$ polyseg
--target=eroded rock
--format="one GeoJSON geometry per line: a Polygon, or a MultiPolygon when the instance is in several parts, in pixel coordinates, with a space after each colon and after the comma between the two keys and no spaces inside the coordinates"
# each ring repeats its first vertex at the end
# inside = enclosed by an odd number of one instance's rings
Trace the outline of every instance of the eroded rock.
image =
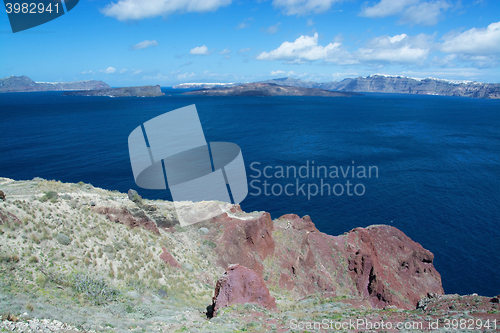
{"type": "Polygon", "coordinates": [[[100,214],[106,215],[109,220],[114,222],[123,224],[131,228],[134,228],[139,226],[154,233],[159,235],[160,233],[155,223],[156,222],[151,221],[144,212],[140,211],[143,214],[137,213],[135,215],[125,208],[118,209],[111,207],[91,207],[92,210],[100,214]]]}
{"type": "Polygon", "coordinates": [[[275,297],[271,296],[265,282],[259,274],[249,268],[236,264],[228,267],[225,273],[218,279],[212,301],[213,316],[215,316],[218,310],[224,307],[230,306],[234,304],[242,304],[249,303],[258,304],[268,309],[276,309],[275,297]]]}
{"type": "Polygon", "coordinates": [[[262,276],[263,266],[261,262],[268,256],[274,253],[275,243],[272,236],[273,224],[269,213],[263,213],[255,218],[244,220],[230,217],[226,214],[221,215],[215,222],[215,227],[224,229],[223,236],[215,242],[221,245],[216,248],[218,255],[218,262],[220,267],[227,267],[228,265],[238,263],[253,270],[262,276]]]}
{"type": "Polygon", "coordinates": [[[167,264],[173,267],[175,267],[180,268],[181,266],[168,250],[164,247],[162,247],[162,251],[163,251],[160,255],[160,259],[164,261],[167,264]]]}

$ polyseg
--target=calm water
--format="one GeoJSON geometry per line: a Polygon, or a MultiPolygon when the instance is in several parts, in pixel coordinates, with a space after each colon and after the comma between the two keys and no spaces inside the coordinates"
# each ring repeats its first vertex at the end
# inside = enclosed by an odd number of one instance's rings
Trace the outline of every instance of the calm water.
{"type": "Polygon", "coordinates": [[[0,175],[19,180],[39,177],[70,182],[84,181],[98,187],[125,192],[134,187],[146,198],[171,199],[169,191],[147,191],[137,188],[133,179],[128,152],[127,139],[130,132],[140,124],[160,114],[191,104],[196,104],[207,141],[232,141],[241,147],[250,181],[255,180],[248,196],[241,204],[245,211],[262,210],[269,211],[274,219],[285,213],[309,215],[321,231],[334,235],[341,234],[355,227],[381,223],[395,226],[435,254],[434,264],[442,276],[445,292],[465,294],[475,292],[489,296],[500,294],[500,233],[498,228],[500,220],[500,101],[431,96],[372,94],[349,98],[281,97],[266,98],[181,96],[178,91],[163,89],[170,96],[150,98],[63,97],[58,93],[30,93],[0,94],[0,175]],[[327,178],[323,181],[335,187],[337,194],[344,185],[344,195],[318,195],[307,198],[307,188],[321,185],[320,178],[298,178],[299,185],[304,184],[305,195],[296,192],[296,178],[276,178],[277,166],[298,168],[312,162],[316,166],[357,167],[377,166],[378,179],[373,172],[371,178],[344,178],[339,169],[339,178],[327,178]],[[292,184],[287,190],[294,195],[264,195],[264,180],[276,194],[288,184],[292,184]],[[347,195],[346,180],[356,185],[358,194],[364,189],[364,195],[347,195]],[[266,165],[268,178],[249,167],[254,161],[253,168],[262,171],[266,165]]]}

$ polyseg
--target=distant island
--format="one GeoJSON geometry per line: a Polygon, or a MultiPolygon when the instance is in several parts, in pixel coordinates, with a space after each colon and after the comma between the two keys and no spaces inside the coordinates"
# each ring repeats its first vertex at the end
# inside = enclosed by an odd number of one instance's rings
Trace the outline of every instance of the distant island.
{"type": "Polygon", "coordinates": [[[237,85],[241,85],[243,83],[184,83],[171,87],[174,89],[208,89],[212,88],[229,87],[237,85]]]}
{"type": "Polygon", "coordinates": [[[250,83],[233,86],[193,90],[182,94],[187,95],[221,96],[258,96],[262,97],[271,96],[313,96],[336,97],[347,97],[360,94],[354,93],[340,92],[314,88],[309,88],[293,86],[282,86],[275,83],[250,83]]]}
{"type": "MultiPolygon", "coordinates": [[[[339,82],[335,81],[331,82],[321,82],[305,81],[288,77],[263,81],[258,83],[268,83],[275,84],[282,87],[298,87],[340,92],[359,92],[394,93],[449,96],[453,96],[477,98],[500,99],[500,84],[494,83],[483,83],[472,81],[465,81],[449,80],[433,78],[414,78],[396,75],[373,74],[366,77],[351,78],[347,78],[339,82]]],[[[195,93],[190,92],[189,94],[209,94],[202,92],[214,87],[218,92],[220,89],[220,95],[224,95],[224,91],[229,88],[228,92],[234,91],[238,91],[237,87],[247,85],[244,83],[184,83],[172,87],[175,89],[202,89],[195,93]]],[[[216,94],[215,90],[211,90],[210,94],[216,94]]]]}
{"type": "Polygon", "coordinates": [[[165,94],[161,92],[161,87],[158,85],[154,86],[143,86],[133,87],[115,88],[103,89],[80,91],[69,91],[62,94],[64,96],[97,96],[120,97],[153,97],[164,96],[165,94]]]}
{"type": "Polygon", "coordinates": [[[49,82],[36,82],[26,76],[11,76],[0,79],[0,93],[17,92],[30,92],[53,91],[85,90],[90,90],[111,88],[110,86],[102,81],[93,80],[69,82],[57,82],[53,83],[49,82]]]}
{"type": "Polygon", "coordinates": [[[393,75],[374,74],[366,77],[351,78],[347,78],[339,82],[333,82],[319,83],[288,78],[284,78],[269,80],[264,82],[278,84],[284,86],[295,86],[339,91],[358,92],[397,93],[428,95],[454,96],[478,98],[500,99],[500,84],[482,83],[471,81],[458,81],[433,78],[415,78],[393,75]]]}

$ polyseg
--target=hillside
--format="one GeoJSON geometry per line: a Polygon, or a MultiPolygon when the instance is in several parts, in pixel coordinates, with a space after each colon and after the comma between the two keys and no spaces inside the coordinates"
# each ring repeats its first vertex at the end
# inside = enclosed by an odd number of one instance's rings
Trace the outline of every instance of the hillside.
{"type": "Polygon", "coordinates": [[[101,81],[90,80],[86,81],[64,82],[57,82],[53,83],[43,82],[36,82],[25,76],[12,76],[0,79],[0,93],[13,92],[24,92],[47,91],[58,91],[81,90],[103,89],[111,87],[109,85],[101,81]]]}
{"type": "MultiPolygon", "coordinates": [[[[434,255],[394,227],[383,225],[356,228],[338,236],[330,236],[319,231],[308,216],[285,215],[274,219],[266,212],[245,213],[236,205],[224,205],[224,214],[211,220],[180,228],[172,202],[145,200],[131,190],[128,194],[96,188],[90,184],[63,183],[36,178],[24,182],[0,177],[0,313],[3,318],[0,327],[10,330],[37,332],[156,332],[231,332],[238,331],[261,332],[271,331],[284,332],[301,326],[313,332],[312,323],[326,320],[330,325],[363,319],[373,322],[421,323],[430,327],[436,323],[443,333],[446,320],[482,320],[483,332],[493,332],[492,321],[499,318],[499,297],[444,295],[439,274],[433,265],[434,255]]],[[[202,209],[209,203],[201,202],[194,209],[202,209]]],[[[356,331],[367,331],[366,326],[356,331]]],[[[389,332],[402,330],[382,329],[389,332]]],[[[425,330],[411,329],[415,333],[425,330]]]]}

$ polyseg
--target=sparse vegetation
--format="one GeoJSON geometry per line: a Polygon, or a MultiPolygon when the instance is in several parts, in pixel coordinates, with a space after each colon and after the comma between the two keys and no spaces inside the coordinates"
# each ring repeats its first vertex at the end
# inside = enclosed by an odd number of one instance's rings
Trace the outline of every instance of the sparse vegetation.
{"type": "Polygon", "coordinates": [[[50,192],[46,192],[41,198],[38,199],[42,202],[51,201],[49,202],[53,203],[57,202],[58,196],[57,192],[52,191],[48,191],[50,192]]]}
{"type": "MultiPolygon", "coordinates": [[[[281,269],[271,255],[262,261],[264,278],[277,302],[280,312],[273,312],[253,304],[237,305],[222,309],[213,320],[207,321],[204,312],[212,300],[215,284],[223,270],[213,262],[213,249],[223,249],[223,243],[214,238],[198,232],[198,228],[177,226],[173,232],[163,230],[157,235],[138,226],[133,229],[112,221],[104,214],[96,213],[87,203],[94,201],[99,204],[146,211],[130,201],[125,194],[104,191],[82,183],[77,185],[40,180],[35,187],[38,193],[44,193],[44,200],[27,199],[16,200],[16,194],[12,189],[7,203],[0,203],[2,211],[10,211],[20,219],[8,219],[0,228],[1,247],[0,260],[0,312],[2,319],[14,322],[27,320],[22,314],[29,311],[28,318],[42,316],[50,312],[52,317],[78,327],[79,331],[119,332],[132,330],[146,332],[173,332],[177,331],[200,332],[212,331],[251,332],[276,331],[280,328],[289,328],[290,317],[305,320],[330,320],[339,321],[363,317],[402,316],[408,313],[397,310],[357,310],[349,305],[350,298],[341,294],[330,297],[315,295],[298,301],[291,291],[279,287],[280,274],[273,274],[281,269]],[[182,267],[177,268],[159,259],[164,247],[182,267]],[[60,193],[55,202],[50,202],[55,197],[49,192],[60,193]]],[[[286,230],[275,226],[273,236],[277,244],[287,242],[278,253],[305,253],[287,237],[286,230]]],[[[174,215],[170,203],[156,201],[155,205],[161,216],[174,215]]],[[[498,307],[490,305],[487,314],[498,314],[498,307]]],[[[331,258],[345,265],[343,257],[338,253],[331,258]]],[[[335,277],[342,277],[343,272],[332,270],[330,274],[335,277]]],[[[422,312],[408,311],[409,316],[423,316],[422,312]]],[[[340,279],[336,291],[347,289],[340,279]]],[[[217,237],[221,237],[225,229],[221,227],[217,237]]],[[[480,304],[478,296],[471,303],[480,304]]],[[[145,206],[151,205],[150,201],[144,200],[145,206]]],[[[277,222],[286,225],[286,221],[277,222]]]]}

